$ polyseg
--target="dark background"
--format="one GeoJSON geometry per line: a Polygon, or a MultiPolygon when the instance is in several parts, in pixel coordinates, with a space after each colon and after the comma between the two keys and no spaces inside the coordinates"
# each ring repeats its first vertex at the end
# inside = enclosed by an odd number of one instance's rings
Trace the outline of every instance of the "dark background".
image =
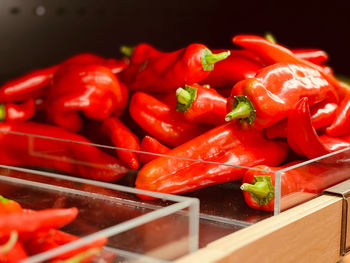
{"type": "Polygon", "coordinates": [[[120,56],[119,46],[123,44],[133,45],[142,42],[148,42],[163,50],[171,50],[182,47],[192,42],[200,42],[212,48],[232,48],[231,37],[239,33],[248,33],[263,34],[268,31],[273,33],[280,43],[289,47],[317,47],[326,50],[330,56],[329,64],[333,67],[336,73],[350,76],[349,60],[350,34],[350,1],[265,1],[191,0],[158,0],[152,1],[140,0],[0,0],[0,82],[32,69],[53,64],[77,52],[88,51],[107,56],[120,56]]]}

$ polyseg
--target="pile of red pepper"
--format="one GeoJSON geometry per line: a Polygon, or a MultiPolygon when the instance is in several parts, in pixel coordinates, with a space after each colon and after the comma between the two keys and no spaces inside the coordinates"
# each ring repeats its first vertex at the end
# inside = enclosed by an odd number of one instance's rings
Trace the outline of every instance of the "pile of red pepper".
{"type": "MultiPolygon", "coordinates": [[[[350,90],[348,86],[336,78],[327,63],[327,53],[318,49],[289,49],[277,43],[272,39],[253,35],[239,35],[232,38],[236,48],[231,50],[211,49],[201,44],[193,43],[181,49],[170,52],[161,51],[144,42],[132,48],[122,47],[125,57],[119,60],[85,53],[76,55],[50,67],[33,71],[3,84],[0,88],[0,127],[1,160],[2,164],[29,166],[42,166],[93,179],[107,181],[116,181],[125,175],[129,169],[138,170],[136,188],[168,193],[182,193],[212,185],[235,180],[243,180],[242,188],[247,202],[251,207],[270,210],[274,192],[271,175],[247,172],[240,166],[249,167],[262,166],[272,170],[287,166],[294,162],[314,158],[350,146],[350,90]],[[86,143],[91,142],[116,146],[115,151],[103,151],[91,145],[78,144],[61,147],[55,142],[35,140],[33,146],[46,152],[56,152],[58,158],[49,160],[36,156],[31,156],[27,149],[29,142],[25,139],[18,141],[6,131],[22,132],[86,143]],[[85,167],[81,164],[93,163],[97,166],[85,167]],[[60,163],[56,160],[67,160],[60,163]]],[[[300,182],[292,188],[289,181],[305,179],[306,174],[287,179],[282,179],[282,194],[297,191],[312,191],[300,182]]],[[[315,179],[314,191],[320,192],[325,184],[315,179]]]]}
{"type": "MultiPolygon", "coordinates": [[[[22,208],[20,204],[14,200],[10,200],[0,196],[0,262],[15,263],[20,262],[32,255],[45,252],[79,239],[79,237],[65,232],[59,229],[72,222],[78,216],[78,209],[74,207],[70,208],[54,208],[42,210],[33,210],[22,208]]],[[[50,260],[50,262],[88,262],[97,255],[99,254],[102,248],[107,242],[107,238],[101,238],[90,243],[62,254],[50,260]]]]}

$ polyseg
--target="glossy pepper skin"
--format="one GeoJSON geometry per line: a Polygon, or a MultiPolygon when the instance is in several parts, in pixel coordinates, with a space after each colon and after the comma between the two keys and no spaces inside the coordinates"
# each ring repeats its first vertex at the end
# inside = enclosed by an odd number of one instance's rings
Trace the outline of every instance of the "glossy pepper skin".
{"type": "Polygon", "coordinates": [[[256,77],[238,82],[233,88],[227,103],[227,113],[226,120],[229,121],[235,118],[248,122],[259,128],[266,128],[287,117],[289,110],[293,109],[294,105],[301,97],[306,96],[309,98],[310,106],[327,99],[330,102],[338,102],[337,94],[333,86],[316,70],[299,64],[281,63],[277,63],[266,67],[257,73],[256,77]]]}
{"type": "MultiPolygon", "coordinates": [[[[300,203],[317,195],[321,194],[323,190],[350,177],[349,171],[349,167],[343,167],[339,170],[339,165],[329,165],[317,163],[311,163],[292,169],[286,170],[281,172],[281,210],[283,210],[300,203]],[[283,200],[289,195],[293,195],[293,202],[289,204],[283,200]],[[308,193],[311,195],[302,195],[302,193],[308,193]]],[[[265,165],[259,165],[252,168],[267,170],[265,171],[251,169],[246,172],[243,178],[241,188],[243,191],[244,198],[248,206],[255,209],[270,211],[274,211],[274,198],[275,192],[274,188],[275,182],[275,174],[274,172],[300,163],[300,161],[294,162],[278,167],[273,167],[265,165]]]]}
{"type": "Polygon", "coordinates": [[[32,98],[28,100],[23,102],[19,104],[10,102],[6,103],[0,103],[0,122],[3,121],[22,121],[27,120],[33,117],[35,112],[35,102],[32,98]]]}
{"type": "Polygon", "coordinates": [[[341,102],[338,108],[333,121],[330,125],[326,130],[326,134],[337,137],[344,136],[348,134],[350,134],[350,92],[341,102]]]}
{"type": "Polygon", "coordinates": [[[191,122],[201,123],[211,125],[219,125],[225,123],[226,109],[227,99],[221,95],[213,88],[208,87],[197,84],[187,85],[183,88],[179,88],[176,90],[177,104],[177,111],[185,113],[184,114],[185,119],[191,122]]]}
{"type": "Polygon", "coordinates": [[[42,96],[49,85],[50,85],[54,75],[58,68],[63,65],[74,64],[82,64],[93,63],[103,65],[111,69],[114,74],[116,74],[120,72],[128,66],[123,60],[117,60],[112,58],[106,59],[100,56],[90,53],[80,53],[70,57],[57,65],[31,71],[30,72],[16,78],[8,81],[0,86],[0,102],[24,101],[42,96]]]}
{"type": "Polygon", "coordinates": [[[178,112],[173,108],[166,104],[158,100],[154,97],[144,92],[135,92],[131,98],[129,109],[130,114],[133,120],[150,135],[165,144],[165,145],[173,147],[181,144],[201,134],[208,129],[206,126],[200,124],[188,122],[184,117],[182,113],[178,112]]]}
{"type": "Polygon", "coordinates": [[[46,111],[49,120],[57,125],[65,128],[71,131],[79,131],[82,127],[83,121],[79,113],[82,113],[85,117],[97,120],[103,120],[116,112],[120,113],[126,106],[127,100],[119,82],[117,78],[109,68],[95,64],[70,64],[61,67],[56,73],[47,95],[47,104],[46,111]]]}
{"type": "Polygon", "coordinates": [[[147,153],[143,153],[139,154],[139,159],[140,163],[144,165],[145,164],[157,158],[160,155],[155,155],[158,154],[164,154],[170,151],[170,148],[162,144],[157,140],[154,138],[150,136],[146,135],[141,141],[140,150],[147,153]],[[151,154],[146,154],[148,153],[153,153],[151,154]]]}
{"type": "Polygon", "coordinates": [[[316,64],[321,64],[327,61],[328,59],[328,55],[324,50],[318,49],[292,49],[291,51],[294,53],[297,58],[309,61],[310,62],[316,64]]]}
{"type": "Polygon", "coordinates": [[[4,102],[22,101],[34,98],[40,96],[45,88],[50,84],[54,74],[60,66],[57,65],[41,69],[35,70],[16,78],[6,82],[0,86],[0,102],[6,103],[4,102]]]}
{"type": "Polygon", "coordinates": [[[48,168],[91,179],[105,181],[116,181],[126,174],[128,170],[119,160],[103,152],[91,144],[85,137],[68,131],[60,127],[32,122],[10,122],[0,123],[0,148],[1,164],[7,165],[24,166],[30,166],[48,168]],[[42,138],[23,135],[23,133],[39,136],[44,136],[42,138]],[[54,139],[57,138],[62,140],[54,139]]]}
{"type": "MultiPolygon", "coordinates": [[[[252,56],[254,54],[247,54],[247,50],[230,50],[230,55],[226,59],[221,62],[216,64],[214,68],[210,73],[208,77],[201,81],[201,84],[207,84],[215,88],[231,86],[231,87],[237,82],[247,78],[253,78],[258,70],[259,70],[264,66],[252,56]]],[[[214,52],[223,52],[223,50],[214,50],[214,52]]]]}
{"type": "Polygon", "coordinates": [[[76,217],[78,213],[78,209],[74,207],[70,208],[55,208],[36,211],[32,210],[23,210],[23,212],[17,213],[12,213],[1,216],[0,221],[0,236],[2,237],[10,235],[12,231],[17,231],[18,234],[29,234],[36,231],[44,230],[52,228],[60,228],[68,224],[73,221],[76,217]]]}
{"type": "Polygon", "coordinates": [[[139,167],[139,163],[137,151],[141,150],[140,149],[140,141],[136,135],[122,122],[116,117],[112,116],[104,120],[101,125],[101,132],[107,136],[112,141],[113,145],[122,149],[116,149],[117,154],[120,159],[127,164],[130,169],[137,170],[139,167]],[[135,150],[133,151],[127,151],[129,150],[135,150]]]}
{"type": "MultiPolygon", "coordinates": [[[[272,165],[277,165],[284,161],[287,153],[287,148],[285,144],[281,142],[270,141],[265,139],[261,130],[252,129],[248,127],[244,130],[237,122],[231,122],[217,127],[169,151],[167,155],[175,156],[182,158],[160,157],[148,163],[140,169],[136,181],[136,188],[141,189],[174,194],[182,193],[192,191],[201,188],[230,181],[241,179],[246,169],[237,167],[231,165],[248,166],[252,166],[264,163],[272,165]]],[[[143,198],[150,198],[141,196],[143,198]]]]}
{"type": "Polygon", "coordinates": [[[340,98],[344,98],[347,93],[349,93],[349,86],[338,80],[327,69],[315,64],[305,60],[297,57],[292,51],[278,44],[273,43],[262,37],[254,35],[238,35],[233,38],[233,43],[238,45],[248,50],[253,52],[260,57],[264,61],[266,65],[269,65],[282,62],[287,63],[300,64],[311,68],[320,72],[325,79],[330,83],[330,85],[334,86],[340,98]]]}
{"type": "Polygon", "coordinates": [[[226,58],[229,54],[229,52],[225,52],[218,54],[214,54],[205,46],[201,44],[191,44],[185,48],[175,51],[162,54],[154,57],[150,57],[144,61],[139,63],[130,65],[127,69],[120,73],[120,78],[128,87],[131,91],[158,92],[165,92],[170,90],[174,90],[188,83],[196,83],[206,78],[213,69],[215,63],[226,58]]]}
{"type": "Polygon", "coordinates": [[[293,110],[288,114],[287,139],[289,145],[293,151],[310,159],[325,155],[338,150],[350,147],[350,135],[338,138],[326,135],[318,136],[316,131],[312,125],[308,103],[308,98],[304,97],[305,98],[300,99],[293,110]]]}
{"type": "MultiPolygon", "coordinates": [[[[328,126],[332,123],[336,115],[337,107],[338,109],[338,104],[330,102],[326,100],[314,105],[310,109],[310,113],[311,117],[312,125],[316,130],[323,129],[328,126]]],[[[270,139],[279,138],[285,138],[287,135],[287,126],[288,118],[286,118],[269,127],[264,130],[266,137],[270,139]]]]}

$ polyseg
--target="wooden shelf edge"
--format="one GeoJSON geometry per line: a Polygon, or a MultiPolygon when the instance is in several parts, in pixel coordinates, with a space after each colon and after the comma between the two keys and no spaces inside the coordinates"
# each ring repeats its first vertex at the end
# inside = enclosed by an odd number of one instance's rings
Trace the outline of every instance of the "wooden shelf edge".
{"type": "Polygon", "coordinates": [[[205,247],[189,255],[183,257],[175,261],[177,263],[191,263],[195,262],[208,263],[247,262],[336,262],[340,260],[340,242],[342,211],[342,198],[331,195],[323,195],[310,201],[288,210],[276,216],[264,220],[213,242],[209,244],[205,247]]]}

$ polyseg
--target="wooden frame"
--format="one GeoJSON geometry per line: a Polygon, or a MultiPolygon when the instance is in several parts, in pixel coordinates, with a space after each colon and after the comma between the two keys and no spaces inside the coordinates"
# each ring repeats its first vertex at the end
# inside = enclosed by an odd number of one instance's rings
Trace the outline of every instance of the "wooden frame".
{"type": "Polygon", "coordinates": [[[341,197],[330,195],[323,195],[308,202],[286,211],[276,216],[264,220],[213,242],[196,252],[178,259],[175,263],[190,263],[199,262],[203,263],[252,262],[334,262],[341,260],[340,251],[341,227],[342,213],[342,204],[343,200],[341,197]]]}

